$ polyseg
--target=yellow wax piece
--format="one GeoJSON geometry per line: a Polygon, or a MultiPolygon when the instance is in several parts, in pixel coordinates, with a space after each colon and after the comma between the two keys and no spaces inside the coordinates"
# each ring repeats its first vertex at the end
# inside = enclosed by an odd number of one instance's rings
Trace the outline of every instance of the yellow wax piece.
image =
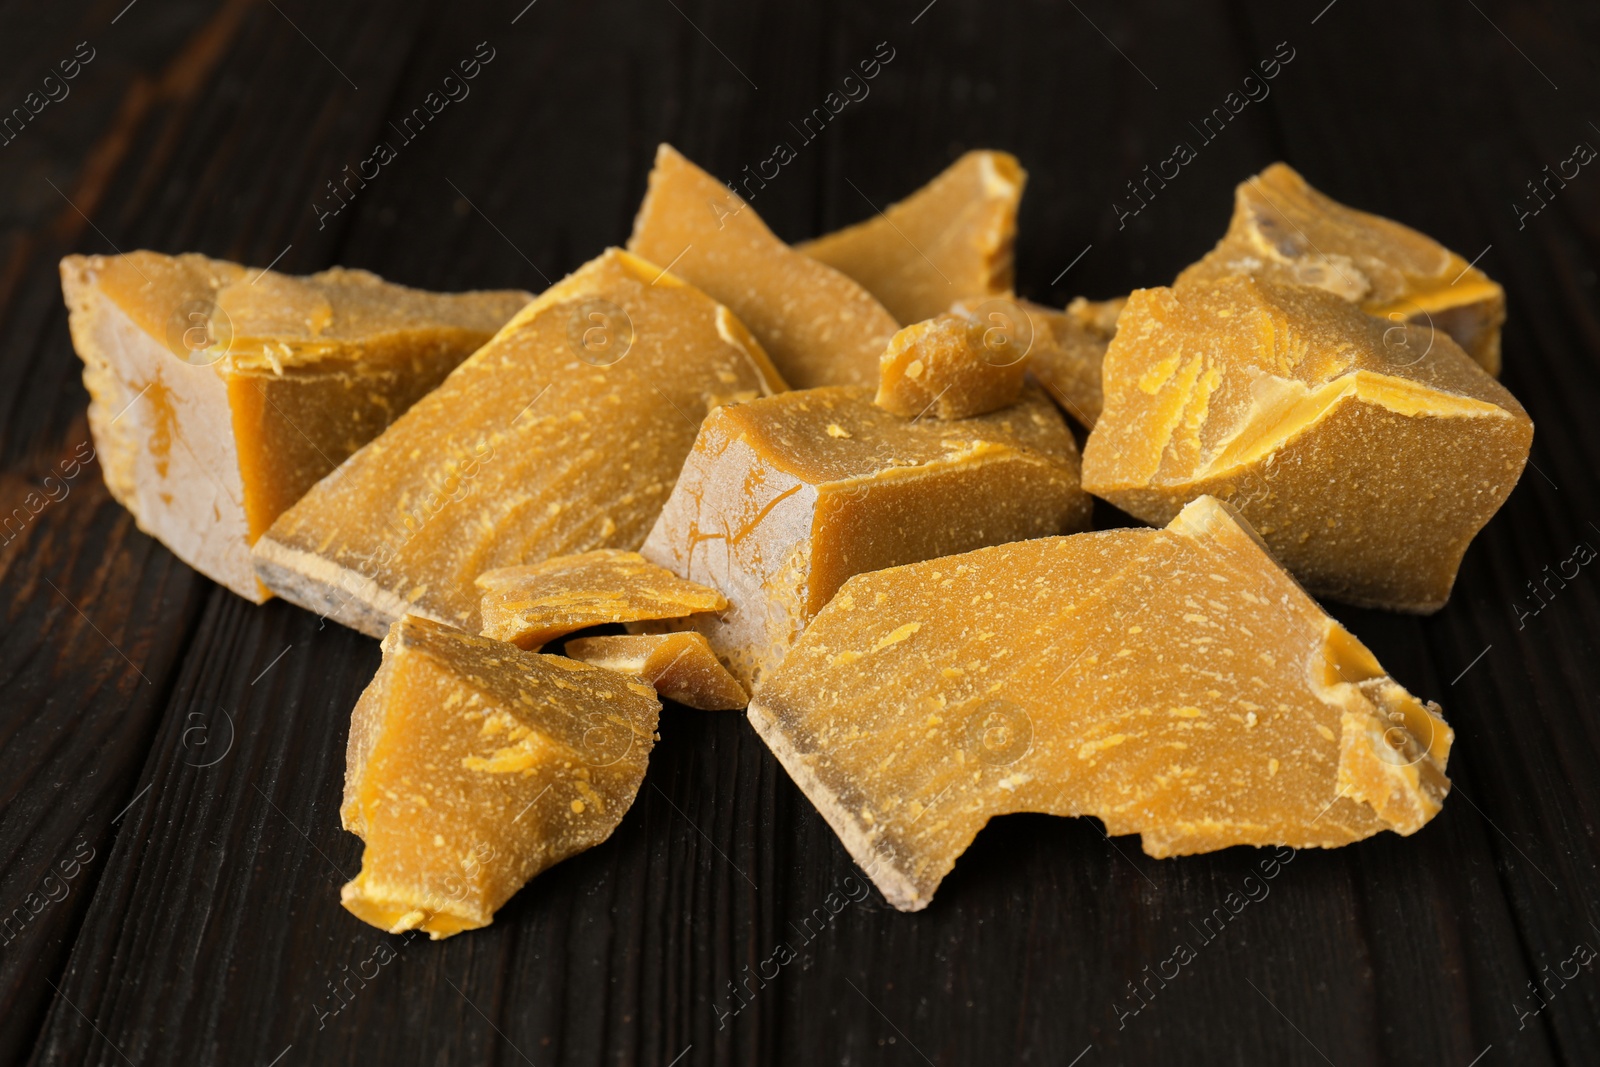
{"type": "Polygon", "coordinates": [[[1007,331],[1007,326],[994,326],[961,315],[945,313],[897,332],[880,360],[880,375],[875,404],[894,414],[914,418],[960,419],[988,413],[1017,402],[1027,369],[1027,352],[1007,331]]]}
{"type": "Polygon", "coordinates": [[[383,664],[353,710],[341,823],[364,840],[361,871],[340,893],[344,906],[363,921],[394,933],[419,928],[435,939],[487,925],[498,908],[538,872],[609,837],[637,795],[653,744],[660,706],[651,687],[622,674],[561,657],[535,654],[410,615],[396,621],[383,643],[383,664]]]}
{"type": "Polygon", "coordinates": [[[402,614],[415,614],[475,632],[481,628],[479,573],[602,548],[636,549],[665,502],[705,414],[726,402],[756,397],[784,388],[761,348],[729,310],[676,276],[630,253],[608,250],[536,299],[430,394],[283,514],[254,547],[257,568],[263,582],[286,599],[378,637],[402,614]]]}
{"type": "Polygon", "coordinates": [[[1095,302],[1078,297],[1061,311],[1024,301],[1018,303],[1031,319],[1033,340],[1028,356],[1028,371],[1075,420],[1086,429],[1093,429],[1103,407],[1101,372],[1105,353],[1116,332],[1117,323],[1126,298],[1095,302]]]}
{"type": "Polygon", "coordinates": [[[89,423],[107,487],[143,529],[197,570],[249,600],[260,602],[272,595],[257,581],[249,547],[282,511],[435,386],[533,297],[520,291],[437,294],[394,285],[364,271],[335,268],[303,278],[189,254],[170,256],[139,250],[122,256],[67,256],[59,266],[72,334],[90,396],[89,423]]]}
{"type": "Polygon", "coordinates": [[[987,545],[1087,528],[1091,503],[1079,484],[1078,452],[1063,418],[1041,391],[1032,387],[1012,408],[966,420],[903,419],[871,403],[865,390],[838,387],[798,391],[722,409],[709,417],[641,554],[683,577],[720,590],[730,602],[727,612],[696,615],[683,624],[706,634],[712,649],[740,682],[749,685],[780,661],[806,624],[850,575],[987,545]]]}
{"type": "Polygon", "coordinates": [[[1234,277],[1214,283],[1189,282],[1172,289],[1138,290],[1129,297],[1103,365],[1105,407],[1084,449],[1084,487],[1147,522],[1164,523],[1202,493],[1228,500],[1250,521],[1278,558],[1311,592],[1358,605],[1427,613],[1446,603],[1465,549],[1514,488],[1528,457],[1534,426],[1519,403],[1449,338],[1412,323],[1391,324],[1322,289],[1234,277]]]}
{"type": "Polygon", "coordinates": [[[1308,597],[1229,508],[1208,496],[1188,505],[1166,529],[1122,529],[1025,541],[855,576],[812,621],[786,660],[756,687],[748,715],[754,727],[890,902],[904,911],[926,907],[943,878],[989,818],[1014,812],[1096,816],[1110,835],[1139,833],[1145,853],[1162,858],[1243,845],[1337,847],[1385,830],[1413,834],[1438,812],[1450,785],[1444,771],[1453,737],[1434,704],[1424,705],[1386,674],[1370,652],[1308,597]]]}
{"type": "Polygon", "coordinates": [[[876,381],[877,357],[898,325],[890,314],[869,292],[843,274],[794,250],[772,234],[753,208],[727,187],[664,144],[659,148],[629,244],[630,250],[666,266],[733,310],[762,344],[787,382],[797,389],[836,384],[869,385],[876,381]]]}
{"type": "Polygon", "coordinates": [[[1209,254],[1183,272],[1175,285],[1245,274],[1276,283],[1310,285],[1330,291],[1391,324],[1410,322],[1449,336],[1490,374],[1498,375],[1501,365],[1501,330],[1506,314],[1505,291],[1482,271],[1426,235],[1391,220],[1344,206],[1316,190],[1288,165],[1276,163],[1237,186],[1234,213],[1225,236],[1209,254]]]}
{"type": "Polygon", "coordinates": [[[556,557],[537,564],[497,569],[478,576],[475,583],[483,592],[481,610],[483,635],[527,649],[536,649],[562,635],[594,625],[674,618],[726,609],[729,602],[718,591],[687,581],[631,551],[605,549],[569,556],[556,557]]]}
{"type": "Polygon", "coordinates": [[[584,662],[641,678],[653,686],[661,697],[701,710],[728,710],[745,708],[749,694],[716,657],[704,635],[695,631],[576,638],[565,645],[565,654],[584,662]]]}
{"type": "Polygon", "coordinates": [[[1016,217],[1027,174],[1012,154],[996,151],[969,150],[921,189],[861,222],[796,246],[798,250],[844,273],[864,286],[904,325],[935,317],[957,300],[1009,295],[1013,284],[1016,217]]]}

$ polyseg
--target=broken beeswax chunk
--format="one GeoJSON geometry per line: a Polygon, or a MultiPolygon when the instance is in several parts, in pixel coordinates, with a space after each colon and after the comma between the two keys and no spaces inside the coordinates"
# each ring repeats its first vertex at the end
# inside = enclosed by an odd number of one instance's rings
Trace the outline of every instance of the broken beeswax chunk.
{"type": "Polygon", "coordinates": [[[59,265],[73,341],[84,364],[91,430],[108,489],[146,531],[196,570],[257,603],[269,595],[256,579],[248,548],[273,520],[334,466],[387,426],[505,323],[532,295],[513,291],[437,294],[397,286],[364,271],[335,268],[303,278],[256,270],[194,254],[169,256],[142,251],[119,256],[67,256],[59,265]]]}
{"type": "Polygon", "coordinates": [[[630,551],[603,549],[580,554],[553,558],[537,564],[496,569],[477,576],[476,584],[483,592],[481,606],[483,635],[533,650],[565,634],[594,625],[677,618],[700,612],[715,612],[729,605],[720,592],[686,580],[630,551]]]}
{"type": "Polygon", "coordinates": [[[1528,456],[1534,427],[1519,403],[1447,338],[1417,325],[1388,325],[1321,289],[1235,278],[1134,292],[1129,298],[1104,363],[1105,409],[1085,445],[1084,480],[1086,489],[1149,523],[1167,522],[1189,501],[1205,493],[1229,500],[1250,521],[1282,563],[1314,593],[1363,606],[1427,613],[1444,605],[1469,542],[1514,488],[1528,456]]]}
{"type": "Polygon", "coordinates": [[[1017,302],[1031,319],[1032,335],[1028,371],[1074,419],[1086,429],[1093,429],[1103,406],[1101,370],[1105,352],[1116,332],[1118,318],[1125,303],[1125,298],[1094,302],[1078,297],[1061,311],[1024,301],[1017,302]]]}
{"type": "Polygon", "coordinates": [[[1160,858],[1244,846],[1338,847],[1387,829],[1409,836],[1438,812],[1450,785],[1444,771],[1453,735],[1432,704],[1425,706],[1385,674],[1370,652],[1307,596],[1226,505],[1201,497],[1164,529],[1123,529],[1021,542],[854,577],[813,621],[791,654],[756,690],[748,715],[758,733],[891,903],[905,911],[926,907],[941,881],[989,818],[1017,811],[1098,817],[1109,835],[1140,833],[1145,853],[1160,858]]]}
{"type": "Polygon", "coordinates": [[[660,705],[650,687],[627,676],[562,657],[535,654],[408,615],[395,623],[383,643],[383,662],[352,714],[341,815],[342,825],[365,841],[360,872],[340,893],[344,906],[363,921],[394,933],[422,929],[435,939],[487,925],[499,907],[540,871],[609,837],[637,795],[654,741],[660,705]]]}
{"type": "MultiPolygon", "coordinates": [[[[914,418],[929,415],[941,419],[959,419],[994,411],[1014,403],[1021,391],[1026,371],[1027,348],[1005,327],[992,327],[979,320],[947,312],[896,332],[880,361],[880,377],[875,404],[894,414],[914,418]]],[[[1010,306],[1013,315],[1020,315],[1014,304],[1010,306]]]]}
{"type": "Polygon", "coordinates": [[[1234,212],[1225,236],[1211,252],[1180,275],[1176,284],[1245,274],[1284,284],[1302,284],[1325,289],[1396,325],[1408,320],[1449,335],[1491,375],[1500,373],[1500,332],[1507,313],[1503,288],[1466,260],[1425,235],[1396,222],[1347,207],[1317,191],[1289,166],[1278,162],[1237,186],[1234,212]]]}
{"type": "Polygon", "coordinates": [[[641,678],[653,686],[661,697],[701,710],[730,710],[744,708],[748,702],[748,694],[716,657],[704,635],[696,631],[591,637],[571,640],[564,646],[567,655],[587,663],[641,678]]]}
{"type": "Polygon", "coordinates": [[[977,150],[967,152],[921,189],[862,222],[799,245],[798,250],[848,275],[867,289],[903,324],[916,323],[945,311],[954,300],[1010,294],[1013,283],[1013,259],[1017,212],[1027,175],[1014,156],[1005,152],[977,150]]]}
{"type": "Polygon", "coordinates": [[[845,275],[794,250],[774,236],[750,205],[668,145],[659,148],[629,244],[630,250],[664,265],[733,310],[759,340],[785,379],[794,389],[834,384],[872,385],[876,380],[877,358],[898,324],[874,297],[845,275]]]}
{"type": "Polygon", "coordinates": [[[669,493],[705,412],[728,400],[758,396],[784,387],[761,350],[728,309],[653,264],[613,248],[546,291],[421,402],[283,514],[255,546],[257,569],[268,586],[292,602],[378,637],[402,614],[418,614],[475,632],[480,628],[477,576],[488,570],[601,548],[638,547],[669,493]]]}
{"type": "Polygon", "coordinates": [[[1061,416],[1038,389],[1029,389],[1017,405],[989,415],[957,421],[904,420],[872,404],[866,390],[836,387],[790,393],[722,409],[707,418],[675,488],[640,553],[685,578],[720,589],[731,605],[725,613],[695,615],[683,625],[705,633],[714,652],[747,687],[781,660],[806,624],[850,575],[992,544],[1086,528],[1091,503],[1080,487],[1078,450],[1061,416]]]}

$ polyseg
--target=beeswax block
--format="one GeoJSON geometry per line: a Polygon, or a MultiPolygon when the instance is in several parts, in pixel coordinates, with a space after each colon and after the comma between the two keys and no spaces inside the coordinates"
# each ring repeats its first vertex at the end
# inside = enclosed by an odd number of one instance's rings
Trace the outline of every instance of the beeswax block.
{"type": "Polygon", "coordinates": [[[1007,312],[991,312],[1005,324],[991,325],[984,320],[947,312],[904,328],[894,335],[880,360],[880,375],[875,404],[894,414],[914,418],[960,419],[987,413],[1013,404],[1020,394],[1026,371],[1027,341],[1016,338],[1016,320],[1026,314],[1007,301],[1007,312]]]}
{"type": "Polygon", "coordinates": [[[1086,429],[1093,429],[1103,406],[1101,370],[1105,352],[1116,332],[1117,321],[1125,302],[1125,297],[1094,303],[1079,296],[1061,311],[1024,301],[1018,303],[1030,316],[1033,340],[1028,357],[1028,371],[1075,420],[1086,429]]]}
{"type": "Polygon", "coordinates": [[[746,687],[778,663],[808,622],[850,575],[990,544],[1086,528],[1091,504],[1079,485],[1079,457],[1069,429],[1043,393],[1031,388],[1017,405],[986,416],[957,421],[905,420],[873,405],[866,390],[835,387],[800,391],[722,409],[707,418],[678,482],[640,554],[684,577],[722,591],[731,606],[724,613],[694,616],[686,625],[705,634],[714,652],[746,687]]]}
{"type": "Polygon", "coordinates": [[[631,551],[603,549],[575,555],[556,557],[537,564],[497,569],[479,575],[475,583],[483,592],[481,607],[483,636],[512,643],[523,649],[536,649],[558,637],[593,625],[674,618],[726,609],[729,602],[717,591],[685,580],[631,551]]]}
{"type": "Polygon", "coordinates": [[[762,344],[785,379],[794,389],[836,384],[873,385],[877,379],[877,358],[898,326],[893,317],[870,293],[841,273],[794,250],[776,238],[746,201],[664,143],[659,149],[629,245],[631,251],[662,264],[733,310],[762,344]]]}
{"type": "Polygon", "coordinates": [[[1010,294],[1013,283],[1016,218],[1027,175],[1014,156],[1005,152],[977,150],[965,153],[924,187],[862,222],[799,245],[798,250],[848,275],[867,289],[904,325],[935,317],[957,300],[1010,294]]]}
{"type": "Polygon", "coordinates": [[[84,364],[90,426],[108,489],[144,529],[192,567],[247,599],[259,602],[270,596],[251,568],[250,546],[279,514],[346,457],[375,436],[485,341],[532,297],[520,291],[435,294],[395,285],[364,271],[335,268],[303,278],[256,270],[194,254],[173,256],[141,251],[119,256],[67,256],[59,265],[73,341],[84,364]]]}
{"type": "Polygon", "coordinates": [[[341,818],[344,827],[364,839],[361,872],[340,892],[344,906],[362,920],[393,933],[420,929],[436,939],[487,925],[500,906],[540,871],[609,837],[637,795],[654,741],[660,705],[649,686],[624,675],[562,657],[536,654],[408,615],[396,622],[383,642],[383,664],[353,711],[341,818]]]}
{"type": "Polygon", "coordinates": [[[1388,830],[1411,835],[1437,813],[1450,785],[1444,771],[1453,735],[1433,704],[1424,705],[1391,679],[1361,643],[1320,610],[1224,504],[1201,497],[1164,529],[1125,529],[1025,541],[853,577],[811,623],[790,656],[755,691],[748,716],[762,738],[892,904],[903,910],[920,910],[988,819],[1015,811],[1098,817],[1109,835],[1139,833],[1145,853],[1164,858],[1240,845],[1339,846],[1388,830]]]}
{"type": "Polygon", "coordinates": [[[542,294],[436,389],[283,514],[254,547],[258,570],[267,586],[295,603],[378,637],[402,614],[416,614],[475,632],[480,629],[478,575],[489,570],[602,548],[637,549],[666,499],[707,411],[728,400],[758,396],[784,387],[762,351],[732,313],[684,281],[637,257],[613,248],[542,294]]]}
{"type": "Polygon", "coordinates": [[[1390,325],[1321,289],[1236,278],[1133,293],[1103,365],[1106,406],[1085,448],[1085,488],[1145,521],[1162,524],[1198,495],[1211,494],[1234,503],[1285,566],[1315,594],[1365,606],[1426,613],[1445,604],[1466,546],[1512,491],[1527,459],[1534,427],[1520,404],[1444,335],[1413,324],[1390,325]]]}
{"type": "Polygon", "coordinates": [[[1234,213],[1225,236],[1212,251],[1181,274],[1176,284],[1244,274],[1283,284],[1311,285],[1332,292],[1392,324],[1411,322],[1448,335],[1490,374],[1498,375],[1501,365],[1500,333],[1506,314],[1504,290],[1484,273],[1431,238],[1394,221],[1344,206],[1319,192],[1287,164],[1277,163],[1237,186],[1234,213]]]}
{"type": "Polygon", "coordinates": [[[748,694],[716,657],[704,635],[695,630],[655,634],[605,636],[573,639],[565,645],[565,654],[584,662],[641,678],[653,686],[661,697],[701,710],[728,710],[744,708],[748,702],[748,694]]]}

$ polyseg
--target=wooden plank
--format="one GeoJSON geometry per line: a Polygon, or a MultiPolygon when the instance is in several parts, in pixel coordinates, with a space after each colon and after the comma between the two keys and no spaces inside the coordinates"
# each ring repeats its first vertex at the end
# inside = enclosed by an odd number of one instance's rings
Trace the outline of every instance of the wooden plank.
{"type": "Polygon", "coordinates": [[[56,449],[66,428],[83,414],[85,395],[79,383],[80,365],[64,342],[65,320],[55,263],[70,251],[112,252],[116,247],[133,247],[170,227],[175,213],[153,211],[147,203],[136,203],[134,217],[145,231],[105,217],[102,210],[112,177],[127,158],[157,141],[151,128],[181,124],[201,90],[200,80],[215,68],[222,46],[237,33],[241,2],[220,7],[192,0],[174,6],[153,26],[131,16],[111,26],[109,17],[63,19],[68,9],[54,10],[28,34],[40,38],[24,69],[43,86],[44,72],[79,53],[78,42],[86,42],[92,61],[80,65],[67,96],[43,110],[3,151],[8,165],[0,170],[0,192],[14,211],[0,237],[0,371],[16,387],[0,398],[0,458],[10,465],[41,449],[56,449]]]}
{"type": "MultiPolygon", "coordinates": [[[[1513,288],[1507,379],[1540,423],[1535,457],[1560,487],[1527,481],[1473,550],[1450,608],[1427,621],[1334,609],[1415,692],[1442,698],[1458,733],[1455,798],[1421,835],[1296,856],[1268,879],[1250,851],[1156,862],[1087,821],[1011,816],[985,830],[925,913],[896,914],[874,892],[850,901],[860,872],[739,717],[669,709],[641,798],[611,841],[540,876],[487,929],[434,945],[368,929],[338,907],[337,886],[357,869],[360,842],[337,827],[348,709],[377,664],[376,644],[278,603],[256,609],[191,577],[174,618],[195,620],[193,642],[172,638],[170,696],[148,705],[123,753],[122,796],[150,786],[103,854],[99,884],[59,907],[86,909],[34,1062],[651,1062],[1157,1062],[1444,1062],[1584,1062],[1595,1047],[1595,992],[1577,979],[1518,1030],[1521,984],[1566,956],[1594,897],[1595,730],[1588,714],[1594,587],[1577,580],[1521,631],[1509,603],[1588,519],[1600,442],[1581,410],[1594,395],[1593,201],[1575,184],[1530,241],[1484,209],[1533,158],[1518,129],[1545,136],[1573,115],[1544,100],[1521,59],[1474,11],[1440,5],[1414,14],[1343,0],[1311,26],[1312,11],[1206,6],[1179,13],[1097,3],[997,11],[957,0],[838,11],[681,1],[675,6],[453,4],[377,14],[281,6],[330,58],[326,63],[268,7],[248,12],[247,37],[165,123],[144,123],[106,200],[113,236],[265,259],[292,242],[291,270],[341,260],[432,287],[543,283],[625,236],[655,142],[667,138],[723,175],[760,160],[880,40],[898,50],[864,101],[851,104],[755,202],[789,238],[854,220],[909,189],[967,146],[1007,146],[1033,170],[1019,257],[1022,291],[1059,302],[1166,279],[1222,232],[1234,182],[1281,154],[1347,200],[1415,222],[1459,246],[1495,243],[1493,273],[1513,288]],[[1112,205],[1171,142],[1286,38],[1299,50],[1264,104],[1252,106],[1120,230],[1112,205]],[[465,99],[451,104],[323,230],[311,205],[323,183],[357,160],[482,40],[498,50],[465,99]],[[1444,131],[1436,156],[1374,148],[1415,142],[1417,128],[1444,131]],[[1393,61],[1396,18],[1406,40],[1445,39],[1393,61]],[[1492,118],[1481,131],[1460,118],[1458,91],[1492,118]],[[1494,76],[1464,85],[1453,55],[1466,55],[1494,76]],[[765,980],[780,944],[796,956],[765,980]],[[1396,85],[1422,110],[1392,108],[1396,85]],[[1179,942],[1194,958],[1170,970],[1179,942]]],[[[1523,43],[1550,49],[1558,81],[1577,63],[1579,37],[1533,33],[1523,43]]],[[[91,608],[158,634],[162,626],[108,588],[91,608]]],[[[64,723],[119,711],[77,678],[64,723]]],[[[34,647],[19,628],[0,636],[0,663],[20,672],[34,647]]],[[[0,584],[58,572],[42,547],[0,575],[0,584]]],[[[64,625],[26,583],[17,610],[64,625]]],[[[7,806],[0,844],[29,836],[7,806]]],[[[132,534],[178,580],[188,573],[132,534]]],[[[112,528],[102,498],[87,529],[112,528]]],[[[76,822],[40,838],[68,842],[76,822]]]]}
{"type": "MultiPolygon", "coordinates": [[[[1340,93],[1283,93],[1277,99],[1290,151],[1313,181],[1337,197],[1397,217],[1439,237],[1507,285],[1511,314],[1504,336],[1505,382],[1527,407],[1537,426],[1532,463],[1515,493],[1469,552],[1453,600],[1438,616],[1414,622],[1384,620],[1385,641],[1373,646],[1397,675],[1408,658],[1444,704],[1458,738],[1450,769],[1456,787],[1440,823],[1475,822],[1487,848],[1521,951],[1488,953],[1472,990],[1473,1048],[1456,1043],[1449,1054],[1476,1055],[1487,1044],[1519,1062],[1550,1056],[1575,1062],[1600,1045],[1600,991],[1577,983],[1536,1001],[1526,985],[1600,935],[1590,924],[1600,900],[1600,850],[1588,828],[1600,814],[1600,746],[1589,709],[1593,684],[1580,665],[1593,662],[1592,622],[1600,608],[1600,592],[1582,577],[1552,586],[1560,598],[1535,617],[1519,619],[1518,603],[1538,608],[1525,583],[1569,557],[1580,539],[1598,547],[1595,464],[1600,436],[1582,411],[1597,398],[1592,304],[1578,280],[1595,270],[1594,224],[1600,185],[1563,190],[1548,212],[1520,230],[1512,206],[1524,183],[1582,139],[1600,143],[1578,101],[1592,96],[1596,78],[1575,49],[1576,12],[1539,19],[1502,4],[1466,11],[1442,3],[1397,11],[1387,5],[1345,4],[1317,24],[1332,48],[1312,52],[1306,73],[1325,84],[1366,44],[1373,20],[1382,18],[1401,39],[1430,40],[1478,76],[1453,76],[1426,62],[1394,62],[1383,78],[1343,79],[1340,93]],[[1388,168],[1347,149],[1362,142],[1408,146],[1388,168]],[[1441,76],[1451,78],[1452,92],[1436,92],[1441,76]]],[[[1256,37],[1264,41],[1298,32],[1287,12],[1260,18],[1256,37]]],[[[1404,940],[1384,943],[1386,954],[1403,958],[1416,950],[1404,940]]],[[[1477,858],[1466,858],[1471,877],[1488,877],[1477,858]]]]}
{"type": "MultiPolygon", "coordinates": [[[[29,916],[0,959],[0,1059],[15,1060],[33,1043],[80,919],[106,865],[120,809],[149,799],[138,777],[204,597],[217,591],[136,530],[130,517],[109,500],[93,466],[69,482],[66,498],[48,505],[0,550],[0,581],[8,611],[0,664],[16,695],[0,712],[9,795],[0,822],[0,849],[7,858],[0,882],[8,914],[29,916]]],[[[59,495],[64,465],[88,451],[79,363],[69,347],[54,262],[65,251],[166,246],[202,201],[168,173],[192,174],[165,154],[217,79],[217,62],[238,33],[245,5],[171,5],[151,24],[131,14],[112,27],[108,15],[54,26],[54,44],[40,44],[40,55],[72,55],[72,43],[90,37],[98,53],[74,83],[74,92],[6,147],[19,166],[5,171],[7,187],[27,190],[11,202],[26,206],[22,226],[7,235],[11,267],[0,290],[0,358],[11,383],[0,412],[10,462],[1,499],[6,514],[53,489],[59,495]],[[164,180],[139,182],[141,172],[164,180]]],[[[206,706],[183,724],[181,760],[192,762],[217,709],[206,706]]],[[[238,256],[237,246],[197,241],[178,245],[238,256]]],[[[272,30],[306,45],[293,28],[273,14],[272,30]]],[[[207,199],[238,211],[238,201],[215,195],[207,199]]]]}
{"type": "MultiPolygon", "coordinates": [[[[104,869],[124,809],[137,801],[134,785],[206,583],[143,535],[98,482],[98,469],[91,466],[71,482],[52,472],[67,496],[48,503],[0,553],[0,675],[6,694],[0,721],[0,1010],[0,1060],[17,1063],[31,1044],[81,918],[104,869]]],[[[5,498],[27,501],[15,476],[9,478],[5,498]]]]}
{"type": "Polygon", "coordinates": [[[28,62],[7,64],[2,89],[8,108],[35,89],[55,96],[23,129],[7,131],[0,189],[10,212],[0,238],[0,374],[9,385],[0,395],[0,600],[6,615],[0,634],[0,671],[8,698],[0,704],[0,934],[0,1061],[18,1062],[31,1046],[127,805],[137,802],[137,777],[208,584],[143,535],[102,486],[86,424],[79,363],[66,342],[65,317],[53,263],[79,240],[102,241],[83,214],[97,210],[105,168],[126,152],[126,136],[150,111],[165,71],[204,64],[208,4],[171,4],[157,33],[60,6],[0,16],[0,37],[27,52],[28,62]]]}

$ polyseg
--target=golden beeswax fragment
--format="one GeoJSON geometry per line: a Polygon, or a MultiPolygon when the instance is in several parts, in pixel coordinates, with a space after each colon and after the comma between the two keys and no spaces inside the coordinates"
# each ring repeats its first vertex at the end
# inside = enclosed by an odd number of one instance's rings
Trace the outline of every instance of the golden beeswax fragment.
{"type": "Polygon", "coordinates": [[[990,817],[1015,812],[1099,817],[1109,835],[1140,833],[1145,853],[1160,858],[1244,845],[1335,848],[1387,829],[1411,835],[1437,813],[1450,786],[1444,772],[1453,735],[1433,704],[1424,705],[1386,675],[1369,651],[1310,599],[1225,504],[1201,497],[1164,529],[1123,529],[1025,541],[853,577],[813,621],[790,655],[755,691],[748,715],[757,731],[892,904],[905,911],[926,907],[940,882],[990,817]]]}
{"type": "Polygon", "coordinates": [[[194,254],[175,256],[139,251],[120,256],[67,256],[59,266],[72,336],[90,397],[89,422],[107,488],[145,530],[188,564],[243,597],[259,602],[269,597],[251,567],[249,547],[283,510],[436,385],[533,297],[513,291],[436,294],[395,285],[364,271],[335,268],[302,278],[256,270],[194,254]]]}
{"type": "Polygon", "coordinates": [[[1116,332],[1117,321],[1127,298],[1095,302],[1076,297],[1063,312],[1026,301],[1017,302],[1031,319],[1032,343],[1028,356],[1028,371],[1075,420],[1086,429],[1093,429],[1103,406],[1101,370],[1105,352],[1116,332]]]}
{"type": "Polygon", "coordinates": [[[1500,335],[1506,312],[1504,290],[1483,272],[1432,239],[1397,222],[1344,206],[1316,190],[1288,165],[1276,163],[1237,186],[1234,213],[1225,236],[1211,252],[1183,272],[1175,284],[1246,274],[1282,284],[1310,285],[1330,291],[1394,325],[1409,321],[1447,334],[1491,375],[1498,375],[1501,366],[1500,335]]]}
{"type": "Polygon", "coordinates": [[[663,264],[733,310],[759,340],[787,382],[796,389],[835,384],[872,385],[876,380],[878,356],[898,324],[872,295],[843,274],[790,248],[773,234],[746,201],[664,143],[659,148],[628,247],[640,255],[663,264]]]}
{"type": "Polygon", "coordinates": [[[798,250],[844,273],[864,286],[903,324],[917,323],[943,312],[957,299],[1007,295],[1013,286],[1016,217],[1027,174],[1013,155],[1000,151],[976,150],[967,152],[922,188],[864,221],[797,246],[798,250]]]}
{"type": "Polygon", "coordinates": [[[579,554],[552,558],[538,564],[496,569],[479,575],[475,584],[483,591],[481,603],[482,634],[533,650],[565,634],[594,625],[678,618],[701,612],[721,611],[729,604],[718,591],[687,581],[631,551],[603,549],[579,554]]]}
{"type": "Polygon", "coordinates": [[[593,665],[640,677],[653,686],[661,697],[701,710],[729,710],[745,708],[749,700],[746,691],[717,658],[703,634],[695,631],[653,634],[605,636],[573,639],[564,646],[567,655],[593,665]]]}
{"type": "Polygon", "coordinates": [[[668,495],[706,412],[727,401],[763,395],[784,387],[759,346],[730,311],[675,276],[629,253],[613,248],[545,292],[416,406],[283,514],[254,547],[258,570],[267,586],[293,602],[378,637],[403,613],[420,615],[476,632],[480,627],[477,576],[485,571],[600,548],[637,548],[668,495]]]}
{"type": "Polygon", "coordinates": [[[419,928],[437,939],[489,924],[497,909],[537,873],[608,838],[637,795],[655,737],[660,705],[650,687],[622,674],[561,657],[535,654],[411,615],[396,621],[383,642],[383,664],[352,712],[341,822],[364,841],[361,871],[340,892],[343,905],[366,923],[396,933],[419,928]]]}
{"type": "Polygon", "coordinates": [[[1364,606],[1428,613],[1445,604],[1466,547],[1514,488],[1528,456],[1534,427],[1520,403],[1445,336],[1415,325],[1388,325],[1322,289],[1237,278],[1132,293],[1104,362],[1105,409],[1084,449],[1084,487],[1143,520],[1161,524],[1202,493],[1228,500],[1250,521],[1282,563],[1314,593],[1364,606]]]}
{"type": "Polygon", "coordinates": [[[850,575],[991,544],[1086,528],[1091,503],[1080,487],[1078,451],[1061,416],[1038,389],[1029,389],[1017,405],[989,415],[956,421],[904,420],[872,404],[865,390],[835,387],[789,393],[720,410],[707,419],[662,514],[640,553],[685,578],[720,589],[731,605],[725,613],[695,615],[684,625],[705,633],[713,651],[746,687],[779,662],[811,618],[850,575]]]}
{"type": "Polygon", "coordinates": [[[930,416],[941,419],[961,419],[994,411],[1016,402],[1025,379],[1027,351],[1018,349],[1008,337],[987,344],[984,324],[961,315],[946,313],[904,328],[894,335],[880,360],[880,377],[875,403],[891,413],[912,418],[930,416]]]}

